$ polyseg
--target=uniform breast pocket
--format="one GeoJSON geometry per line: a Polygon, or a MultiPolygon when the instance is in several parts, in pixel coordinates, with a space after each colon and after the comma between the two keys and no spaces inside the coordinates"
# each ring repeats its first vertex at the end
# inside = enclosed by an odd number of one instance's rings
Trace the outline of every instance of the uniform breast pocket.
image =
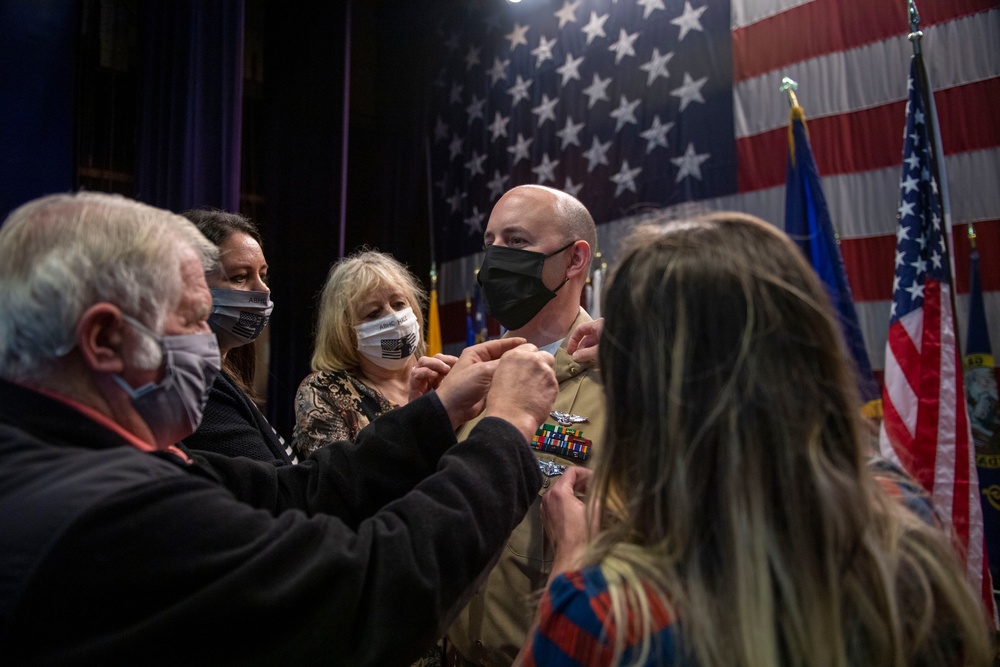
{"type": "Polygon", "coordinates": [[[527,580],[530,584],[529,591],[538,590],[544,585],[551,567],[553,555],[552,548],[545,537],[540,514],[540,498],[531,507],[525,518],[513,531],[507,545],[507,549],[511,558],[509,565],[518,572],[523,581],[527,580]]]}

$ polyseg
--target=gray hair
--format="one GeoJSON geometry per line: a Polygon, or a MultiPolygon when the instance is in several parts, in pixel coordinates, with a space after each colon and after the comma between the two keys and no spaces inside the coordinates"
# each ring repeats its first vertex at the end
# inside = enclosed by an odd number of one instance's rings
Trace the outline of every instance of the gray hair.
{"type": "Polygon", "coordinates": [[[183,248],[189,247],[198,254],[206,270],[213,269],[219,252],[189,221],[178,215],[116,195],[86,193],[50,195],[28,202],[11,213],[0,229],[0,329],[0,377],[14,381],[43,378],[50,374],[57,359],[73,348],[76,323],[85,310],[101,301],[111,303],[155,331],[160,331],[166,315],[182,296],[180,265],[183,248]]]}

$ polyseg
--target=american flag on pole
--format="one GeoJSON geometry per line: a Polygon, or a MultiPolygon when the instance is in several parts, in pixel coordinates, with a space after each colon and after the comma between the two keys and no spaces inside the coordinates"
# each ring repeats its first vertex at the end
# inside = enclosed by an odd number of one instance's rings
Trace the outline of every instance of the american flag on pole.
{"type": "Polygon", "coordinates": [[[938,149],[935,144],[933,99],[925,88],[926,77],[919,54],[912,57],[900,186],[892,301],[886,351],[883,399],[884,418],[879,439],[883,454],[909,471],[929,491],[938,514],[945,522],[966,561],[966,575],[981,594],[991,618],[995,613],[991,581],[984,546],[983,522],[974,449],[963,390],[961,356],[956,337],[950,250],[953,246],[942,191],[943,179],[935,162],[938,149]]]}
{"type": "MultiPolygon", "coordinates": [[[[465,301],[481,259],[482,229],[499,194],[517,184],[539,182],[577,193],[598,222],[599,248],[612,268],[618,243],[638,214],[649,208],[741,209],[781,226],[784,215],[788,111],[786,97],[777,90],[784,75],[799,82],[798,100],[810,113],[810,138],[831,216],[837,222],[842,254],[869,360],[880,380],[889,319],[900,162],[898,133],[907,95],[905,84],[910,54],[905,0],[524,0],[520,2],[441,2],[440,32],[434,35],[435,75],[427,84],[436,253],[439,265],[442,332],[446,350],[459,352],[465,340],[465,301]]],[[[1000,10],[996,0],[920,0],[924,49],[935,56],[928,63],[936,91],[946,167],[951,179],[954,225],[975,222],[981,247],[1000,246],[1000,126],[995,111],[1000,92],[1000,10]]],[[[984,305],[994,348],[1000,348],[1000,262],[982,266],[984,305]]],[[[964,316],[968,279],[968,248],[955,247],[959,310],[964,316]]]]}

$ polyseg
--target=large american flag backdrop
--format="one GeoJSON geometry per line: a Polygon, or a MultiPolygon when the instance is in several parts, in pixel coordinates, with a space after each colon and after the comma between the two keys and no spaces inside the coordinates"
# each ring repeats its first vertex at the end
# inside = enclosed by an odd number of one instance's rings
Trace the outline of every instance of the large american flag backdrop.
{"type": "MultiPolygon", "coordinates": [[[[808,116],[811,142],[850,281],[869,357],[879,376],[884,366],[892,288],[910,47],[904,0],[526,0],[516,5],[492,0],[446,4],[438,37],[440,62],[428,116],[433,222],[445,351],[459,351],[465,342],[465,301],[481,258],[482,232],[497,197],[514,185],[538,182],[575,193],[588,207],[598,223],[600,249],[613,267],[617,242],[645,211],[675,207],[742,210],[783,225],[788,105],[778,86],[785,75],[799,82],[798,97],[808,116]]],[[[994,0],[919,0],[925,58],[935,92],[951,194],[960,326],[967,310],[969,248],[963,231],[974,222],[980,248],[986,315],[994,338],[1000,330],[1000,128],[995,109],[1000,96],[1000,4],[994,0]]]]}

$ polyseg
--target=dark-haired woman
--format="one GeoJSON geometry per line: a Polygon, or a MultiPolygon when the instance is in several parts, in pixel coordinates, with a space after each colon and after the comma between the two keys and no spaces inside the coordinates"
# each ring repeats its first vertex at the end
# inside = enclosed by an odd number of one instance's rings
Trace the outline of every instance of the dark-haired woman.
{"type": "Polygon", "coordinates": [[[273,305],[267,285],[268,267],[263,254],[261,237],[255,225],[244,216],[215,209],[195,209],[182,213],[211,241],[220,248],[220,265],[206,276],[214,301],[209,323],[218,337],[223,369],[214,383],[199,428],[182,443],[187,447],[285,465],[295,462],[291,450],[264,417],[255,403],[253,381],[256,364],[255,341],[268,322],[273,305]]]}

